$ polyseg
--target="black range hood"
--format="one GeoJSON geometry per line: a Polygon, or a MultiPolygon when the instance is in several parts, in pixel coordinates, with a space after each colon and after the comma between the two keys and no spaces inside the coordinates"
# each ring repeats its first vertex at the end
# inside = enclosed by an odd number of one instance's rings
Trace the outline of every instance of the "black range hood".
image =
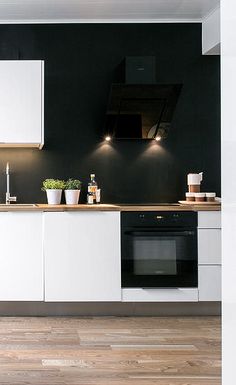
{"type": "Polygon", "coordinates": [[[106,115],[105,130],[105,134],[108,138],[125,139],[154,139],[159,140],[167,137],[173,117],[178,98],[183,84],[159,84],[155,82],[155,58],[151,57],[130,57],[125,60],[124,82],[118,83],[113,83],[111,87],[108,105],[106,115]]]}

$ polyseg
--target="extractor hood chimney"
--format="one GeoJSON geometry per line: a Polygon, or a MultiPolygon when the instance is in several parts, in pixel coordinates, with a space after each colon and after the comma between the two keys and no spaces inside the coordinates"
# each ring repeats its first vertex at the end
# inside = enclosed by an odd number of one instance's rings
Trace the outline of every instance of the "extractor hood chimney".
{"type": "Polygon", "coordinates": [[[126,56],[118,66],[115,72],[115,78],[113,83],[128,84],[152,84],[156,83],[156,61],[154,56],[126,56]]]}
{"type": "Polygon", "coordinates": [[[125,83],[128,84],[152,84],[156,82],[156,78],[155,57],[153,56],[127,56],[125,59],[125,83]]]}

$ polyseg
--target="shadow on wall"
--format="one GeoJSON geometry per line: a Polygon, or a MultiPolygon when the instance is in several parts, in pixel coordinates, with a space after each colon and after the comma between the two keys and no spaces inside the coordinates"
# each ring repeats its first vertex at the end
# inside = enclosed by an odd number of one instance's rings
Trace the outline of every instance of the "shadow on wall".
{"type": "MultiPolygon", "coordinates": [[[[10,168],[10,189],[11,195],[17,196],[17,203],[35,203],[46,202],[45,193],[41,191],[42,181],[50,175],[54,175],[54,162],[52,154],[50,155],[47,150],[29,149],[5,149],[1,148],[0,153],[0,202],[5,202],[6,186],[6,163],[9,162],[10,168]]],[[[58,174],[60,175],[59,169],[58,174]]]]}
{"type": "Polygon", "coordinates": [[[131,145],[130,141],[124,140],[118,140],[113,142],[109,142],[104,141],[96,146],[94,150],[85,158],[82,167],[88,169],[94,164],[98,169],[103,170],[102,174],[98,172],[97,180],[103,190],[103,183],[106,184],[106,191],[102,191],[102,196],[105,202],[120,203],[143,203],[147,202],[152,203],[158,202],[175,201],[175,198],[169,190],[168,186],[171,177],[173,181],[173,190],[175,195],[179,184],[174,179],[175,172],[172,170],[176,163],[171,155],[165,147],[159,142],[153,141],[134,141],[131,145]],[[127,149],[130,145],[137,150],[131,154],[127,149]],[[117,175],[122,175],[123,184],[121,183],[117,175]],[[154,189],[148,187],[153,183],[154,189]],[[106,183],[109,179],[110,183],[106,183]],[[159,195],[162,191],[162,196],[159,195]],[[168,166],[170,170],[168,173],[168,166]]]}
{"type": "Polygon", "coordinates": [[[130,141],[120,141],[110,142],[102,141],[94,146],[88,154],[78,160],[75,153],[65,157],[61,151],[57,152],[45,149],[40,151],[36,149],[1,149],[0,168],[1,179],[0,190],[0,201],[5,202],[6,184],[6,178],[5,173],[6,163],[10,162],[10,191],[12,195],[16,195],[18,203],[46,203],[46,194],[41,191],[42,181],[47,178],[67,179],[71,177],[77,177],[82,180],[81,203],[86,202],[87,190],[87,184],[89,180],[89,174],[94,172],[99,186],[102,190],[102,202],[111,203],[142,203],[175,202],[178,193],[180,181],[176,176],[179,171],[175,168],[177,163],[162,143],[154,141],[135,141],[132,145],[136,152],[129,153],[130,141]],[[172,189],[168,188],[172,184],[172,189]],[[150,188],[151,184],[155,188],[150,188]]]}

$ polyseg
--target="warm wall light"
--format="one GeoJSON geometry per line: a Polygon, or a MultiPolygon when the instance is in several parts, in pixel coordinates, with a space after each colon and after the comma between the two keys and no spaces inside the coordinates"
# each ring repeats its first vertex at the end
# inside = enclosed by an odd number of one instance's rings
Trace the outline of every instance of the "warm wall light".
{"type": "Polygon", "coordinates": [[[107,135],[106,137],[105,135],[105,139],[107,142],[111,141],[111,136],[107,135]]]}
{"type": "Polygon", "coordinates": [[[156,141],[160,141],[161,140],[161,136],[156,136],[155,139],[156,141]]]}

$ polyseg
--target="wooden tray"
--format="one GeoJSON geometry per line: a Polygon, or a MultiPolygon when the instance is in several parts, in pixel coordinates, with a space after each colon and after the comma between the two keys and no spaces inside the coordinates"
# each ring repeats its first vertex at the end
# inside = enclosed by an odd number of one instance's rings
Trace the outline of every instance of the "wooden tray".
{"type": "Polygon", "coordinates": [[[179,204],[194,205],[220,205],[221,203],[221,201],[219,200],[217,200],[213,202],[209,202],[205,201],[204,202],[188,201],[181,200],[177,202],[181,203],[179,204]]]}

